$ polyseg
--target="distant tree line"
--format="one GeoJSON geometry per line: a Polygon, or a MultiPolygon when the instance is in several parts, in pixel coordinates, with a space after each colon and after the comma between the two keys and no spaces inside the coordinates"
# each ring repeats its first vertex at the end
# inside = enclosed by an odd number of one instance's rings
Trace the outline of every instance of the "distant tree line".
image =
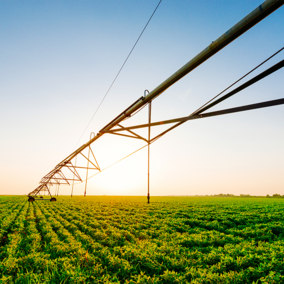
{"type": "MultiPolygon", "coordinates": [[[[221,194],[207,195],[205,196],[220,197],[235,197],[252,198],[261,198],[265,196],[255,196],[247,194],[240,194],[239,196],[237,195],[231,194],[227,194],[219,193],[221,194]]],[[[266,196],[266,198],[284,198],[284,195],[281,195],[276,193],[276,194],[271,195],[271,197],[268,193],[266,196]]]]}

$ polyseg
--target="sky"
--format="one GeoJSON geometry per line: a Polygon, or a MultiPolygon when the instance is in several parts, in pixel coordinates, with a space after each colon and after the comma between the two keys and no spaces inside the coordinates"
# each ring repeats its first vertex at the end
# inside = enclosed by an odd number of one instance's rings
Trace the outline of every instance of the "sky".
{"type": "MultiPolygon", "coordinates": [[[[119,1],[115,0],[49,1],[34,1],[0,0],[0,127],[1,131],[0,164],[0,194],[27,194],[37,187],[41,178],[74,150],[88,141],[91,132],[97,132],[126,108],[144,94],[145,89],[151,91],[264,1],[254,0],[247,1],[191,0],[163,0],[111,90],[80,141],[76,144],[128,54],[158,3],[153,0],[119,1]]],[[[150,146],[150,195],[208,195],[220,193],[262,195],[279,193],[284,196],[284,134],[283,129],[284,105],[264,109],[190,121],[170,132],[150,146]]],[[[187,116],[225,88],[284,46],[284,7],[281,7],[168,89],[152,102],[152,121],[156,121],[187,116]]],[[[87,195],[147,195],[147,147],[137,153],[88,180],[87,195]]],[[[284,91],[284,68],[211,109],[215,110],[282,98],[284,91]]],[[[102,170],[146,143],[138,140],[107,134],[91,146],[102,170]]],[[[126,126],[147,123],[147,107],[122,124],[126,126]]],[[[283,59],[284,50],[247,78],[251,78],[283,59]]],[[[85,183],[75,184],[74,195],[84,194],[85,183]]],[[[60,186],[60,194],[70,194],[71,186],[60,186]]],[[[164,130],[165,126],[152,128],[152,136],[164,130]]],[[[144,131],[136,132],[147,135],[144,131]]]]}

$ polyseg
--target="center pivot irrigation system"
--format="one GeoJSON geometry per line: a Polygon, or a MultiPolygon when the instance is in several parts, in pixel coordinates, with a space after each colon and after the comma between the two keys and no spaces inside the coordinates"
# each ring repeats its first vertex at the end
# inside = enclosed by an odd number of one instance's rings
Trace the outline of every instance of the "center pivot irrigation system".
{"type": "MultiPolygon", "coordinates": [[[[180,79],[204,62],[223,48],[263,19],[272,13],[284,4],[284,0],[267,0],[259,6],[230,29],[207,47],[161,84],[150,92],[146,90],[142,96],[104,127],[96,134],[92,133],[89,141],[80,147],[62,161],[51,171],[41,179],[40,184],[37,188],[28,194],[28,201],[45,200],[56,201],[56,198],[51,195],[50,186],[56,185],[56,193],[58,197],[59,186],[62,184],[72,185],[72,190],[71,197],[73,194],[74,181],[84,182],[83,181],[77,170],[86,170],[85,190],[84,195],[86,196],[88,173],[89,169],[101,172],[101,170],[90,145],[105,134],[113,134],[145,141],[147,144],[133,153],[135,153],[148,145],[148,192],[147,196],[148,204],[150,201],[150,173],[149,169],[150,161],[150,145],[171,130],[190,120],[232,113],[273,106],[284,104],[284,98],[280,99],[226,109],[217,111],[203,113],[205,111],[262,79],[278,70],[284,66],[284,60],[283,60],[251,79],[240,86],[215,100],[215,97],[189,116],[168,120],[156,122],[151,122],[151,109],[152,101],[180,79]],[[122,126],[121,122],[133,115],[148,104],[149,111],[148,122],[149,123],[127,127],[122,126]],[[175,124],[151,139],[151,127],[167,124],[175,124]],[[148,128],[148,138],[145,138],[132,131],[141,128],[148,128]],[[77,160],[78,156],[83,157],[84,165],[78,165],[77,160]],[[50,199],[43,198],[42,193],[47,191],[50,196],[50,199]]],[[[233,84],[238,82],[276,54],[284,49],[284,47],[233,84]]],[[[225,89],[222,93],[232,86],[225,89]]]]}

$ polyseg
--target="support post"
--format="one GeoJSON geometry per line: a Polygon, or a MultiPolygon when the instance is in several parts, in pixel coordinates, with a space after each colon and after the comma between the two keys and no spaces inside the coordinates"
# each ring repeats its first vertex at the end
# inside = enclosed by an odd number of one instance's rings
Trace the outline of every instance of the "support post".
{"type": "MultiPolygon", "coordinates": [[[[143,96],[136,101],[120,114],[113,120],[99,131],[95,137],[85,144],[80,147],[58,164],[56,166],[48,175],[43,178],[42,182],[44,181],[49,182],[57,172],[65,166],[65,162],[71,160],[103,135],[121,122],[126,118],[129,117],[148,103],[163,93],[167,89],[193,70],[212,56],[218,52],[252,27],[276,10],[284,4],[284,0],[266,0],[250,13],[212,43],[178,70],[171,76],[163,82],[146,96],[143,99],[143,96]]],[[[172,129],[181,124],[176,124],[172,129]]]]}
{"type": "MultiPolygon", "coordinates": [[[[74,170],[73,179],[72,188],[71,197],[72,199],[73,193],[74,184],[75,174],[76,168],[74,170]]],[[[77,161],[77,157],[76,155],[75,162],[75,168],[76,166],[77,161]]]]}
{"type": "Polygon", "coordinates": [[[47,184],[46,186],[46,190],[45,188],[44,194],[45,196],[45,191],[49,191],[48,192],[51,198],[52,196],[50,190],[47,184]]]}
{"type": "MultiPolygon", "coordinates": [[[[86,178],[85,187],[84,198],[86,195],[87,184],[88,178],[88,169],[89,165],[90,153],[90,146],[89,144],[88,155],[87,167],[86,178]]],[[[91,132],[90,136],[90,140],[92,139],[92,135],[93,133],[95,137],[95,133],[93,132],[91,132]]]]}
{"type": "Polygon", "coordinates": [[[87,167],[86,176],[85,189],[84,194],[84,198],[86,195],[87,184],[88,178],[88,173],[89,161],[90,151],[90,147],[89,145],[88,156],[87,167]]]}
{"type": "MultiPolygon", "coordinates": [[[[147,194],[148,205],[150,202],[150,138],[151,126],[149,125],[148,130],[148,196],[147,194]]],[[[150,101],[149,104],[149,109],[148,113],[149,117],[148,118],[148,123],[150,124],[151,122],[151,105],[152,101],[150,101]]]]}

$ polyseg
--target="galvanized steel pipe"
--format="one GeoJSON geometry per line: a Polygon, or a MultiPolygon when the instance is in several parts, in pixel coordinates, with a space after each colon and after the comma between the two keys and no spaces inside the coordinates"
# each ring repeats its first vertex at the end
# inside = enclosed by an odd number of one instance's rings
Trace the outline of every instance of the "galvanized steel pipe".
{"type": "Polygon", "coordinates": [[[144,97],[142,97],[131,106],[127,110],[117,117],[110,123],[100,130],[98,134],[88,142],[80,147],[56,166],[55,169],[63,166],[64,162],[72,160],[76,155],[86,148],[106,132],[112,128],[146,104],[164,92],[168,88],[216,53],[252,27],[284,4],[284,0],[267,0],[264,2],[245,17],[217,39],[211,43],[211,44],[198,54],[166,80],[144,97]]]}

